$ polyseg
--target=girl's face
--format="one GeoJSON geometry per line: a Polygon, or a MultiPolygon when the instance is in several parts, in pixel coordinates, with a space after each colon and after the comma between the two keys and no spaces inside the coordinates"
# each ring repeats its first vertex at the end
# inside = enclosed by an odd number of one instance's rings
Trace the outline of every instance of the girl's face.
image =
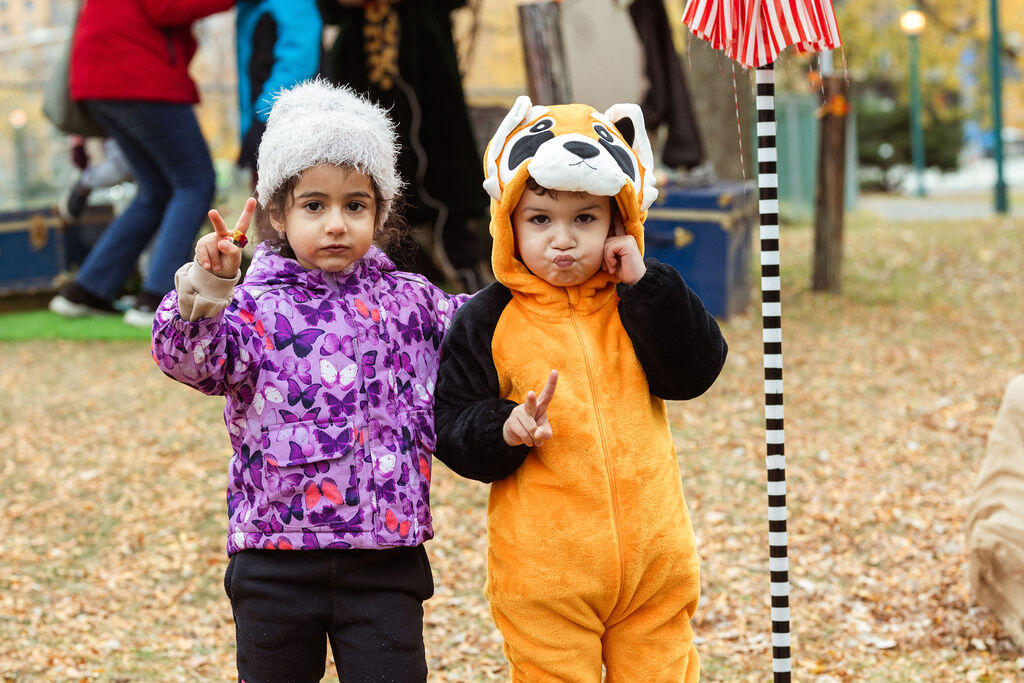
{"type": "Polygon", "coordinates": [[[344,270],[364,256],[372,244],[376,222],[376,196],[370,177],[352,168],[321,164],[303,171],[287,202],[283,217],[269,216],[274,229],[285,235],[299,263],[305,268],[336,272],[344,270]]]}

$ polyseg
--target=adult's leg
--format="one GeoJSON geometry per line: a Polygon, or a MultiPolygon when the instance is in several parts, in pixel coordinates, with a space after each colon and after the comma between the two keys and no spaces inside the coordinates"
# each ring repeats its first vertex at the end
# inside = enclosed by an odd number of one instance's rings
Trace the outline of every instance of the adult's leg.
{"type": "Polygon", "coordinates": [[[142,284],[142,291],[161,296],[174,287],[173,278],[176,269],[192,258],[194,242],[210,208],[215,190],[215,175],[209,151],[191,106],[153,103],[140,103],[153,127],[149,139],[149,148],[172,191],[156,235],[147,273],[142,284]]]}
{"type": "MultiPolygon", "coordinates": [[[[117,110],[122,127],[158,170],[163,181],[170,191],[157,227],[149,268],[142,286],[144,292],[161,296],[173,287],[173,273],[184,263],[191,259],[193,244],[211,203],[215,188],[215,176],[208,149],[190,105],[152,102],[115,102],[95,101],[90,103],[90,111],[117,110]]],[[[121,137],[115,137],[124,150],[121,137]]]]}
{"type": "Polygon", "coordinates": [[[319,551],[275,550],[247,550],[234,554],[225,581],[225,588],[230,598],[236,627],[237,665],[239,678],[249,683],[288,681],[300,682],[320,680],[324,676],[326,659],[326,625],[330,617],[330,597],[327,589],[330,572],[330,558],[319,551]]]}
{"type": "Polygon", "coordinates": [[[93,101],[88,104],[90,112],[117,141],[135,177],[138,189],[134,201],[104,231],[85,259],[76,278],[78,284],[93,295],[108,300],[115,298],[122,285],[134,269],[138,257],[159,225],[172,192],[146,143],[144,127],[135,121],[134,102],[93,101]]]}

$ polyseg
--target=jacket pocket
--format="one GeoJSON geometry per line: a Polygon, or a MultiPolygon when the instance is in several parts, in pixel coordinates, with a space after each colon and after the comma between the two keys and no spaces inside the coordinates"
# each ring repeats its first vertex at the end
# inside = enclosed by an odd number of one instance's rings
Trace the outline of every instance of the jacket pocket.
{"type": "Polygon", "coordinates": [[[307,467],[322,462],[343,459],[350,455],[359,440],[359,431],[354,425],[347,421],[333,419],[317,419],[272,425],[263,431],[263,446],[265,462],[270,465],[278,467],[307,467]]]}
{"type": "Polygon", "coordinates": [[[333,529],[351,526],[354,516],[346,513],[346,508],[358,508],[365,500],[359,482],[362,464],[357,455],[362,439],[360,431],[349,422],[341,420],[320,419],[271,426],[263,431],[264,469],[263,500],[259,501],[257,515],[270,531],[294,529],[333,529]]]}
{"type": "Polygon", "coordinates": [[[165,47],[168,64],[173,67],[177,66],[178,60],[178,50],[175,41],[175,35],[171,29],[162,29],[165,41],[165,47]]]}
{"type": "Polygon", "coordinates": [[[427,413],[428,420],[422,421],[415,426],[415,437],[412,452],[414,464],[419,477],[420,494],[425,501],[429,500],[429,491],[432,467],[432,458],[436,445],[436,438],[432,418],[432,413],[427,413]]]}
{"type": "Polygon", "coordinates": [[[373,471],[374,508],[377,512],[374,522],[375,533],[383,537],[385,543],[393,545],[406,545],[415,540],[424,540],[419,530],[430,525],[429,500],[431,461],[435,441],[431,411],[412,411],[399,419],[401,426],[394,430],[394,439],[388,438],[368,445],[375,464],[373,471]]]}
{"type": "Polygon", "coordinates": [[[429,507],[430,487],[432,472],[432,459],[436,444],[436,438],[434,428],[432,411],[426,411],[426,420],[420,422],[416,428],[416,437],[413,452],[417,473],[418,493],[423,505],[417,507],[416,513],[417,523],[421,526],[429,526],[432,522],[429,507]]]}

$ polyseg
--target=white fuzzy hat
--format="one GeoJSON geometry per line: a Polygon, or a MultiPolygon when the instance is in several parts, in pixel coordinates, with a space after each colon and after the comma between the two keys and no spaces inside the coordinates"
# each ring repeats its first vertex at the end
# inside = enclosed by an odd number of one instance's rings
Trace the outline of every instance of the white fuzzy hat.
{"type": "Polygon", "coordinates": [[[279,93],[270,111],[266,129],[260,144],[257,164],[258,178],[256,193],[260,205],[265,207],[275,191],[289,179],[314,166],[325,164],[350,166],[372,178],[386,203],[383,213],[378,219],[381,223],[386,219],[392,201],[403,186],[396,170],[398,148],[394,126],[384,109],[346,87],[338,87],[318,78],[305,81],[279,93]]]}

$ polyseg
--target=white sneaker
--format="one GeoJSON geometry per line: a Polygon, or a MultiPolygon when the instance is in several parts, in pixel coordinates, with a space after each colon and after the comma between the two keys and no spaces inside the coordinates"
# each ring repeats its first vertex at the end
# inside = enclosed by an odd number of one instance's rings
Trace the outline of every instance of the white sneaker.
{"type": "Polygon", "coordinates": [[[83,304],[76,304],[63,297],[62,295],[57,295],[50,300],[48,306],[49,310],[62,316],[70,318],[83,317],[89,314],[89,308],[83,304]]]}
{"type": "Polygon", "coordinates": [[[127,310],[124,315],[124,322],[129,325],[142,328],[152,328],[155,315],[155,310],[147,310],[133,307],[127,310]]]}
{"type": "Polygon", "coordinates": [[[83,303],[77,303],[72,301],[59,294],[49,301],[48,306],[49,310],[63,317],[72,318],[77,318],[91,316],[116,314],[116,311],[111,311],[95,308],[83,303]]]}

